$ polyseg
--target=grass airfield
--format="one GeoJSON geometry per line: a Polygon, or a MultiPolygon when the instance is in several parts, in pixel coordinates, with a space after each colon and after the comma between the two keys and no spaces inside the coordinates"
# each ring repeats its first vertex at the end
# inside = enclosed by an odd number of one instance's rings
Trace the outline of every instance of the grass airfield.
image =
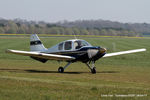
{"type": "MultiPolygon", "coordinates": [[[[104,47],[108,49],[108,53],[133,49],[146,48],[147,50],[146,52],[131,54],[112,57],[106,58],[101,59],[96,62],[97,74],[91,74],[89,70],[85,64],[79,62],[71,64],[65,71],[66,72],[62,74],[57,72],[59,65],[64,66],[66,63],[63,62],[60,64],[55,61],[49,61],[43,64],[37,61],[33,60],[28,57],[10,54],[6,54],[4,50],[9,49],[24,50],[29,51],[29,37],[19,36],[20,37],[1,36],[0,39],[0,96],[0,100],[145,100],[150,99],[150,42],[150,38],[119,38],[115,37],[111,38],[81,38],[86,40],[93,45],[100,46],[104,47]]],[[[69,37],[50,37],[46,38],[41,36],[42,43],[48,48],[62,41],[68,39],[72,39],[69,37]]]]}

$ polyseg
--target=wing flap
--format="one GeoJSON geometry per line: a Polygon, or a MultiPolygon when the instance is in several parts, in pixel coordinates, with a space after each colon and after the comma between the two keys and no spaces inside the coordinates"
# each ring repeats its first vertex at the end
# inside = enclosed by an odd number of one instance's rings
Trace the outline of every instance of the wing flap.
{"type": "Polygon", "coordinates": [[[105,54],[103,57],[108,57],[120,55],[133,53],[146,51],[146,49],[144,48],[142,49],[138,49],[125,51],[118,52],[105,54]]]}
{"type": "Polygon", "coordinates": [[[6,50],[6,53],[11,53],[19,55],[28,56],[36,57],[50,60],[63,60],[66,61],[73,60],[76,58],[69,56],[59,55],[53,54],[49,54],[37,52],[30,52],[26,51],[12,50],[6,50]]]}

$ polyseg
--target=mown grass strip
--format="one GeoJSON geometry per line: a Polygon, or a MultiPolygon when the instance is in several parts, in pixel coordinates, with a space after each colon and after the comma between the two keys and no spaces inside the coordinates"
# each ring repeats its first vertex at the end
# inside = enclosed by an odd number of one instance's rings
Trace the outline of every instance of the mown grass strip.
{"type": "MultiPolygon", "coordinates": [[[[107,84],[108,85],[100,84],[92,84],[85,82],[73,81],[59,80],[45,79],[38,79],[34,78],[20,77],[5,76],[0,76],[0,78],[5,79],[17,80],[18,82],[18,80],[21,81],[37,82],[46,83],[58,84],[69,85],[85,86],[92,87],[94,86],[99,87],[101,88],[102,87],[108,87],[115,88],[130,89],[128,88],[133,89],[137,89],[148,90],[150,89],[146,88],[140,87],[141,84],[137,84],[139,85],[139,87],[132,85],[135,83],[127,82],[129,83],[125,83],[123,84],[127,84],[129,85],[125,87],[113,85],[107,84]]],[[[107,83],[113,83],[111,82],[107,81],[109,82],[107,83]]]]}

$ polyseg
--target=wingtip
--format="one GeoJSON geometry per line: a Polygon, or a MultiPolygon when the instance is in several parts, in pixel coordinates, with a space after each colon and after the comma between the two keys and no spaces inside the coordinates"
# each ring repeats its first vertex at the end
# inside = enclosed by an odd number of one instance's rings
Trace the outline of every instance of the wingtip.
{"type": "Polygon", "coordinates": [[[5,50],[5,53],[8,53],[9,51],[9,49],[5,50]]]}
{"type": "Polygon", "coordinates": [[[147,50],[148,49],[144,48],[140,50],[147,51],[147,50]]]}
{"type": "Polygon", "coordinates": [[[6,51],[5,49],[5,53],[11,53],[11,49],[7,49],[6,51]]]}

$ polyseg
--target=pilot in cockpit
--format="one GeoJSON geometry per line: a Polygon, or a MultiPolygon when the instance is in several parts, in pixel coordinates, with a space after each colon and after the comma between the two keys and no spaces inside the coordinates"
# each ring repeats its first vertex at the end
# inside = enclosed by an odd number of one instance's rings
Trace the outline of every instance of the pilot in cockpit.
{"type": "Polygon", "coordinates": [[[82,47],[82,45],[81,41],[75,41],[74,46],[75,44],[75,49],[78,49],[82,47]]]}

